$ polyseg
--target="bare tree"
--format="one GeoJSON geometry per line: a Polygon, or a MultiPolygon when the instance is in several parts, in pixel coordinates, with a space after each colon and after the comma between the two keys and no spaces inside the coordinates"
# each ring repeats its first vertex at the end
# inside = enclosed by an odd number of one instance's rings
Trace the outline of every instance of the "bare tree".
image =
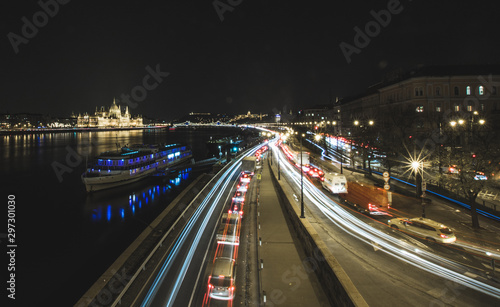
{"type": "Polygon", "coordinates": [[[486,186],[490,184],[490,180],[485,180],[481,175],[488,177],[495,171],[499,161],[500,156],[499,141],[497,134],[485,125],[479,122],[475,122],[471,119],[465,120],[461,119],[453,122],[445,130],[448,136],[447,148],[441,152],[441,159],[443,159],[456,168],[456,172],[449,174],[444,174],[440,176],[440,180],[448,187],[453,190],[458,191],[467,199],[471,210],[472,228],[479,228],[479,224],[476,199],[478,195],[486,186]]]}

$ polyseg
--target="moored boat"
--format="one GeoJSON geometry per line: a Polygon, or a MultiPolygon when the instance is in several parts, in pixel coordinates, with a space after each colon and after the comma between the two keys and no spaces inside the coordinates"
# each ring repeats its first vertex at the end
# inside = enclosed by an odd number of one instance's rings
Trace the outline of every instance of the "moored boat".
{"type": "Polygon", "coordinates": [[[85,173],[81,175],[82,180],[85,185],[87,192],[91,192],[111,188],[138,181],[160,170],[164,170],[189,161],[192,159],[192,152],[187,146],[178,144],[160,145],[146,145],[142,144],[128,147],[123,147],[117,151],[111,151],[103,152],[98,156],[88,165],[85,173]]]}

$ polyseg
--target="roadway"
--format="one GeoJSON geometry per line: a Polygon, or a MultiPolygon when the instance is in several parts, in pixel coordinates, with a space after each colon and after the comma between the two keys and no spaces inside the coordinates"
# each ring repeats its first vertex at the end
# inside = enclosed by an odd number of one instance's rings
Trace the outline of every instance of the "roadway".
{"type": "MultiPolygon", "coordinates": [[[[500,296],[498,280],[487,273],[487,259],[469,253],[477,246],[477,253],[484,253],[483,246],[471,245],[471,241],[461,241],[451,247],[439,244],[432,244],[422,239],[391,229],[387,226],[387,217],[369,217],[342,206],[334,196],[324,194],[317,184],[304,178],[304,198],[306,206],[306,216],[370,306],[401,305],[418,305],[441,306],[496,305],[500,296]]],[[[203,201],[169,252],[164,255],[153,276],[145,285],[134,306],[199,306],[206,294],[206,281],[215,246],[214,232],[226,205],[230,202],[239,173],[239,161],[225,169],[208,195],[203,201]]],[[[252,239],[248,241],[239,263],[236,285],[243,285],[237,289],[235,301],[226,302],[212,302],[211,306],[243,305],[258,299],[256,286],[248,288],[249,283],[256,278],[253,272],[246,272],[252,257],[252,239]]],[[[300,195],[300,174],[273,145],[273,159],[280,158],[282,177],[289,184],[285,191],[290,195],[300,195]]],[[[362,178],[353,174],[348,180],[358,183],[358,188],[353,188],[353,197],[370,198],[370,193],[360,187],[370,184],[362,178]]],[[[436,206],[428,212],[434,214],[433,210],[440,211],[441,216],[453,216],[461,213],[450,207],[436,206]]],[[[402,207],[390,209],[394,215],[416,213],[404,211],[402,207]]],[[[244,226],[246,236],[252,236],[252,227],[244,226]]],[[[466,237],[465,233],[457,233],[457,237],[466,237]]],[[[401,201],[396,195],[394,201],[401,201]]],[[[275,169],[278,163],[273,163],[275,169]]]]}
{"type": "MultiPolygon", "coordinates": [[[[371,218],[341,205],[334,196],[324,194],[317,183],[312,182],[305,177],[304,184],[304,198],[306,206],[306,216],[315,228],[370,306],[405,305],[415,305],[444,306],[497,305],[500,294],[499,284],[494,277],[485,273],[489,270],[483,266],[487,259],[472,254],[459,244],[448,246],[440,244],[431,244],[427,241],[389,228],[387,224],[388,216],[382,216],[371,218]]],[[[289,164],[284,155],[280,154],[282,177],[289,183],[288,194],[300,195],[300,176],[298,170],[289,164]]],[[[371,184],[358,175],[347,178],[353,183],[357,181],[357,187],[353,189],[353,196],[362,199],[372,199],[381,192],[375,188],[363,189],[359,188],[371,184]]],[[[431,215],[456,217],[458,213],[454,207],[437,205],[427,212],[431,215]]],[[[393,214],[414,214],[417,212],[406,212],[404,208],[394,208],[393,214]]],[[[279,152],[275,146],[271,146],[277,158],[279,152]]],[[[463,238],[464,234],[460,232],[456,235],[463,238]]],[[[396,197],[394,203],[402,200],[396,197]]],[[[480,253],[485,252],[480,245],[480,253]]],[[[414,203],[408,208],[415,208],[414,203]]],[[[421,210],[420,204],[416,209],[421,210]]]]}
{"type": "MultiPolygon", "coordinates": [[[[206,282],[205,277],[207,264],[211,259],[213,249],[214,235],[217,224],[221,217],[225,207],[229,203],[240,172],[241,163],[239,160],[224,169],[222,174],[208,195],[202,202],[187,224],[171,249],[163,257],[158,267],[152,275],[153,277],[143,288],[134,305],[147,306],[189,306],[203,296],[204,286],[206,282]]],[[[253,154],[258,147],[254,147],[248,154],[253,154]]]]}

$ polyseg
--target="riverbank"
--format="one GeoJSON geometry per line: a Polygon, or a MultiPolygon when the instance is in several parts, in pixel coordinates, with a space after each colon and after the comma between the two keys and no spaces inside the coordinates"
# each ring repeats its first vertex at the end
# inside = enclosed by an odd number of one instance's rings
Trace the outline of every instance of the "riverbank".
{"type": "Polygon", "coordinates": [[[90,132],[113,131],[141,130],[162,129],[169,128],[169,125],[165,125],[163,126],[158,126],[136,127],[112,128],[51,128],[47,128],[25,129],[10,129],[8,130],[4,129],[0,129],[0,135],[15,135],[32,134],[55,133],[80,132],[90,132]]]}

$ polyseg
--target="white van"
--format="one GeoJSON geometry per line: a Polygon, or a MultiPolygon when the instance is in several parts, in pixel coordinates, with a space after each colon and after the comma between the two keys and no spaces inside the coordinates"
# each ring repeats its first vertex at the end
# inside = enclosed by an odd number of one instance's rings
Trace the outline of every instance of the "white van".
{"type": "Polygon", "coordinates": [[[388,225],[392,228],[401,230],[415,235],[426,239],[432,242],[451,243],[456,242],[456,237],[452,231],[446,226],[430,219],[424,218],[395,218],[388,221],[388,225]]]}
{"type": "Polygon", "coordinates": [[[345,176],[335,173],[326,173],[324,176],[324,180],[322,183],[323,188],[324,188],[334,194],[345,193],[347,193],[347,181],[345,176]]]}

